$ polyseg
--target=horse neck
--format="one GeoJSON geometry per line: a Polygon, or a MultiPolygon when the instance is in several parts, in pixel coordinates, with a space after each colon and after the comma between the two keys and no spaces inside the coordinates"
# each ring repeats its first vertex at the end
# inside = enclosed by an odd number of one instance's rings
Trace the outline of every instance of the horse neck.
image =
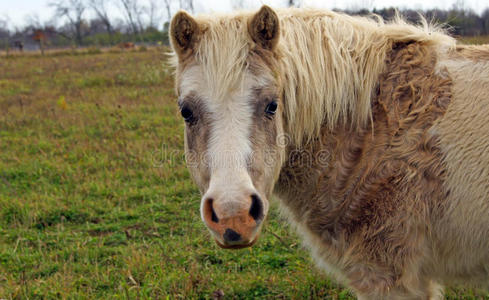
{"type": "Polygon", "coordinates": [[[416,203],[424,213],[430,211],[423,206],[430,207],[443,191],[440,188],[445,174],[439,142],[439,137],[430,129],[444,114],[451,100],[451,80],[436,72],[436,53],[431,46],[420,43],[405,43],[393,48],[388,55],[386,62],[386,70],[378,79],[378,91],[372,98],[372,122],[367,127],[337,126],[332,130],[323,125],[318,136],[300,147],[290,146],[287,159],[283,167],[275,190],[286,206],[301,220],[306,216],[315,215],[321,220],[318,232],[329,231],[334,234],[342,230],[352,230],[359,224],[369,221],[369,212],[388,213],[400,205],[410,205],[409,201],[401,201],[407,197],[423,199],[416,203]],[[418,187],[421,194],[409,195],[413,185],[418,187]]]}
{"type": "MultiPolygon", "coordinates": [[[[293,145],[289,146],[287,150],[287,157],[282,167],[276,190],[282,195],[289,195],[285,198],[311,199],[320,194],[327,195],[332,199],[340,197],[347,187],[351,178],[359,165],[362,157],[362,151],[367,139],[372,139],[367,134],[368,130],[348,129],[343,126],[334,130],[330,130],[326,127],[322,128],[320,136],[318,138],[305,142],[301,146],[293,145]]],[[[306,203],[298,203],[294,200],[297,210],[307,209],[310,206],[306,203]]]]}

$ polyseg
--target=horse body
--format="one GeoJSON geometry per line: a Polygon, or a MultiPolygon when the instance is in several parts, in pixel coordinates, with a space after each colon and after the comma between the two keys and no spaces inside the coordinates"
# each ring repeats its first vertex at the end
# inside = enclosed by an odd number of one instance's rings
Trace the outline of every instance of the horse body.
{"type": "MultiPolygon", "coordinates": [[[[472,61],[465,57],[449,54],[435,65],[435,58],[445,55],[419,45],[406,45],[393,56],[379,83],[380,91],[374,102],[373,127],[362,131],[340,128],[325,131],[314,141],[303,146],[300,151],[289,157],[275,188],[288,218],[297,228],[317,262],[341,281],[346,282],[361,296],[373,299],[419,299],[440,296],[440,283],[447,284],[473,283],[486,284],[489,277],[489,216],[488,154],[489,141],[483,138],[488,129],[484,119],[488,116],[489,95],[484,92],[488,87],[487,70],[489,60],[472,61]],[[320,161],[310,160],[309,153],[317,153],[325,150],[329,157],[320,161]],[[400,59],[410,53],[405,60],[400,59]]],[[[297,151],[294,145],[288,153],[297,151]]]]}
{"type": "Polygon", "coordinates": [[[253,245],[268,209],[268,198],[273,194],[279,198],[283,211],[295,226],[318,264],[364,299],[416,299],[441,297],[441,285],[465,283],[486,284],[489,277],[489,153],[488,124],[485,119],[489,112],[489,47],[456,46],[453,40],[442,33],[405,24],[399,20],[390,25],[319,11],[286,10],[276,14],[271,8],[263,7],[258,13],[219,17],[216,21],[206,17],[195,20],[184,13],[179,13],[172,22],[171,37],[177,60],[177,91],[186,126],[186,152],[190,171],[203,195],[201,210],[203,220],[221,247],[234,248],[253,245]],[[204,163],[198,154],[208,153],[204,163]]]}
{"type": "Polygon", "coordinates": [[[440,138],[440,148],[443,153],[446,174],[443,184],[444,189],[450,192],[444,200],[446,204],[442,215],[434,219],[436,236],[439,245],[436,252],[438,259],[437,265],[442,267],[437,275],[445,282],[450,282],[450,277],[459,281],[475,280],[487,287],[489,275],[489,204],[488,196],[489,192],[488,178],[489,173],[488,164],[489,160],[487,132],[489,125],[486,120],[489,112],[489,46],[468,47],[460,46],[454,52],[440,55],[438,68],[445,71],[452,81],[452,98],[451,103],[444,116],[433,128],[432,132],[437,132],[440,138]]]}

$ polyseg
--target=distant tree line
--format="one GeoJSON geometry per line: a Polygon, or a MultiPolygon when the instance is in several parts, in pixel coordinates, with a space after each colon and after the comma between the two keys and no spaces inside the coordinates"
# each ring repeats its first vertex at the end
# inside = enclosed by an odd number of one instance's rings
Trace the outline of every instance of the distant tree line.
{"type": "Polygon", "coordinates": [[[52,20],[42,23],[37,16],[30,16],[23,27],[16,27],[11,31],[9,16],[0,17],[0,48],[16,47],[20,45],[27,49],[70,47],[103,46],[110,46],[128,42],[149,44],[162,43],[168,43],[168,21],[175,12],[182,8],[193,13],[194,7],[194,0],[149,0],[144,4],[137,0],[51,0],[48,5],[52,8],[53,14],[52,20]]]}
{"type": "MultiPolygon", "coordinates": [[[[194,12],[194,0],[149,0],[144,4],[137,0],[52,0],[48,3],[53,12],[53,20],[42,23],[38,17],[31,16],[23,27],[16,27],[12,31],[8,17],[0,17],[0,48],[15,48],[38,49],[66,47],[111,46],[129,42],[143,44],[168,44],[168,27],[172,14],[181,9],[194,12]]],[[[420,21],[419,13],[431,21],[447,24],[454,35],[467,36],[489,35],[489,8],[485,9],[480,15],[471,10],[464,7],[463,0],[459,0],[450,10],[433,9],[424,11],[405,9],[398,12],[409,21],[415,23],[420,21]]],[[[371,9],[352,8],[342,12],[354,15],[368,15],[373,13],[381,16],[387,20],[392,19],[397,12],[395,8],[371,9]]],[[[248,0],[230,0],[234,9],[245,8],[248,0]]],[[[285,0],[284,5],[298,7],[302,6],[302,0],[285,0]]],[[[363,7],[372,7],[372,1],[364,0],[363,7]]]]}
{"type": "Polygon", "coordinates": [[[489,35],[489,8],[487,8],[479,15],[472,10],[461,7],[454,6],[452,9],[447,10],[433,9],[422,11],[409,9],[405,9],[398,11],[393,8],[374,9],[370,11],[365,9],[355,10],[349,10],[343,11],[349,14],[356,15],[362,15],[377,14],[384,18],[384,20],[390,20],[394,18],[397,12],[399,12],[405,19],[411,23],[418,23],[420,20],[420,15],[424,16],[428,21],[438,23],[446,24],[450,33],[456,36],[472,36],[489,35]]]}

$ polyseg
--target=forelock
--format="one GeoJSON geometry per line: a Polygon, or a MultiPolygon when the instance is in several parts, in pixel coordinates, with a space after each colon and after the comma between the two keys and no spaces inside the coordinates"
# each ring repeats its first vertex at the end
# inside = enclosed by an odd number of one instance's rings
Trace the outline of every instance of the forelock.
{"type": "Polygon", "coordinates": [[[233,91],[240,88],[248,67],[247,59],[249,55],[251,47],[249,38],[246,30],[246,19],[242,16],[217,18],[198,20],[203,23],[205,29],[203,33],[195,55],[196,63],[202,67],[204,80],[208,88],[212,93],[214,99],[225,99],[228,94],[233,91]]]}

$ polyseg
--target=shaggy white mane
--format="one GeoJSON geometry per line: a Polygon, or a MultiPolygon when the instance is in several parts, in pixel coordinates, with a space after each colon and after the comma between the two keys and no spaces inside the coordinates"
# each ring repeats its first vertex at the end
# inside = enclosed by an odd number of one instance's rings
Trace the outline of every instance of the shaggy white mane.
{"type": "MultiPolygon", "coordinates": [[[[285,100],[286,130],[298,145],[318,135],[321,127],[325,124],[331,128],[341,123],[352,126],[366,126],[371,118],[371,97],[385,64],[386,54],[394,42],[417,41],[435,46],[433,50],[455,47],[455,40],[444,33],[442,29],[427,22],[421,17],[422,26],[409,25],[399,17],[390,23],[385,23],[379,18],[354,17],[330,11],[322,10],[287,8],[276,10],[280,21],[280,38],[276,50],[280,58],[277,72],[285,100]]],[[[247,23],[255,12],[238,12],[231,14],[196,15],[195,19],[202,30],[195,54],[195,62],[201,65],[205,75],[203,79],[216,96],[225,99],[230,90],[239,88],[248,65],[247,61],[251,49],[256,46],[248,34],[247,23]]],[[[177,55],[173,54],[173,60],[178,70],[177,55]]]]}

